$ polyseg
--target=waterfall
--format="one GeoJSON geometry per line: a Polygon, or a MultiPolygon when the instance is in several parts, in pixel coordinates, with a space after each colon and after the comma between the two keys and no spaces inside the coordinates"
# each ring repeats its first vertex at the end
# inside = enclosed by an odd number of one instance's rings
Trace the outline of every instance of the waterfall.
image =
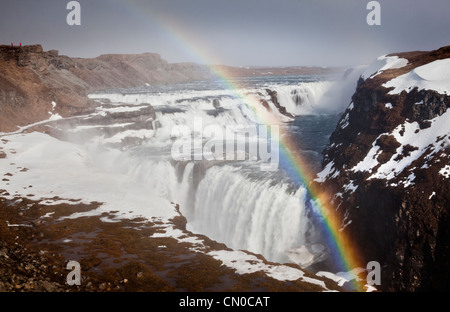
{"type": "Polygon", "coordinates": [[[263,255],[269,260],[282,262],[287,261],[286,250],[305,243],[304,239],[308,225],[308,219],[305,212],[304,201],[306,192],[304,188],[293,191],[289,190],[289,185],[285,183],[277,183],[272,180],[263,179],[259,180],[245,175],[239,167],[226,166],[214,166],[207,170],[205,176],[199,184],[195,194],[195,203],[194,210],[188,224],[189,228],[195,232],[199,232],[226,244],[231,248],[248,250],[263,255]]]}
{"type": "MultiPolygon", "coordinates": [[[[302,186],[294,187],[281,172],[262,172],[254,161],[211,161],[191,159],[175,160],[170,154],[170,148],[174,140],[172,129],[177,126],[186,126],[191,130],[189,135],[196,136],[197,121],[201,119],[202,127],[213,125],[224,128],[228,126],[248,127],[256,123],[249,119],[249,109],[243,100],[232,96],[228,90],[204,90],[190,91],[184,90],[167,94],[123,93],[98,94],[91,97],[106,100],[114,105],[148,102],[154,107],[158,126],[155,135],[145,141],[139,146],[123,151],[95,147],[92,143],[91,160],[105,172],[115,172],[130,178],[140,185],[144,185],[155,194],[179,205],[181,213],[187,218],[187,229],[195,233],[203,234],[234,249],[244,249],[262,255],[268,260],[278,262],[289,262],[289,252],[298,253],[314,243],[310,238],[315,236],[305,203],[307,190],[302,186]]],[[[278,102],[293,114],[323,113],[326,109],[324,99],[335,84],[329,81],[315,81],[291,85],[283,85],[265,86],[251,92],[266,100],[266,88],[277,91],[278,102]]]]}

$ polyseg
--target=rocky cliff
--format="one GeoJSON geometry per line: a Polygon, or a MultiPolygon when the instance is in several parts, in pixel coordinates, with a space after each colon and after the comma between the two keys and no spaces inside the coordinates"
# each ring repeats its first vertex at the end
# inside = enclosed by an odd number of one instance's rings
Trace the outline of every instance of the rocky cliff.
{"type": "Polygon", "coordinates": [[[337,126],[324,153],[323,170],[314,182],[329,195],[329,201],[342,219],[342,230],[348,233],[356,243],[364,261],[378,261],[382,267],[380,289],[390,291],[450,290],[450,182],[450,110],[450,46],[435,51],[392,54],[380,57],[361,76],[351,102],[337,126]]]}
{"type": "Polygon", "coordinates": [[[165,61],[157,54],[148,53],[137,55],[102,55],[93,59],[70,58],[66,56],[60,56],[56,50],[46,52],[38,45],[15,47],[3,45],[0,49],[0,132],[17,130],[17,126],[22,126],[49,118],[50,113],[68,116],[87,110],[92,103],[87,96],[89,92],[109,88],[142,86],[146,84],[177,83],[211,78],[211,72],[206,66],[187,63],[170,64],[165,61]]]}
{"type": "Polygon", "coordinates": [[[86,95],[94,91],[117,88],[127,88],[145,86],[145,85],[182,83],[217,78],[215,71],[226,73],[230,77],[235,77],[288,74],[295,75],[313,73],[326,73],[337,72],[336,68],[295,67],[277,68],[245,68],[215,65],[211,67],[192,63],[169,63],[161,58],[159,54],[147,53],[134,55],[112,54],[102,55],[95,58],[72,58],[61,55],[56,50],[44,51],[41,45],[14,47],[0,44],[0,132],[8,132],[16,130],[21,126],[47,119],[53,114],[58,114],[64,117],[72,116],[90,109],[94,103],[86,95]]]}

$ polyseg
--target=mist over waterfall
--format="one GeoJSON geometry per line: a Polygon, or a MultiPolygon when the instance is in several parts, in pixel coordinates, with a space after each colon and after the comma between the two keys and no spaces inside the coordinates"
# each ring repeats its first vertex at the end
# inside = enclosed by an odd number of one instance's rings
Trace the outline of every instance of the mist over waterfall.
{"type": "MultiPolygon", "coordinates": [[[[174,86],[164,90],[147,87],[125,90],[115,90],[89,95],[105,107],[123,108],[124,113],[137,105],[148,103],[154,108],[153,129],[143,133],[139,130],[123,131],[123,138],[129,140],[134,134],[139,140],[140,144],[122,149],[110,148],[111,139],[100,132],[84,144],[95,166],[106,172],[123,175],[144,186],[151,192],[179,205],[180,211],[187,219],[187,229],[195,233],[203,234],[234,249],[241,249],[261,254],[270,261],[281,262],[297,261],[288,254],[295,254],[299,264],[306,264],[300,259],[312,255],[311,246],[320,246],[313,224],[309,219],[305,203],[307,191],[303,185],[296,185],[282,167],[272,172],[260,171],[260,161],[248,159],[240,160],[195,160],[191,158],[176,161],[171,154],[171,148],[175,139],[190,139],[199,135],[198,128],[214,125],[224,129],[229,125],[236,132],[238,140],[259,140],[239,133],[257,124],[245,99],[238,96],[230,90],[206,82],[187,86],[174,86]],[[182,133],[174,137],[173,128],[181,125],[191,130],[184,138],[182,133]]],[[[340,100],[330,101],[336,94],[336,81],[311,77],[301,77],[294,81],[277,80],[273,77],[265,77],[245,86],[242,94],[251,94],[266,102],[270,109],[277,110],[266,90],[276,91],[279,104],[295,117],[282,124],[284,135],[288,135],[300,143],[301,149],[293,152],[302,154],[314,171],[319,170],[322,150],[328,142],[329,136],[336,124],[340,112],[346,107],[340,100]]],[[[72,132],[79,135],[86,130],[85,126],[72,132]]],[[[315,261],[308,258],[308,265],[315,261]]]]}
{"type": "Polygon", "coordinates": [[[356,87],[356,83],[366,67],[358,66],[347,70],[343,76],[336,77],[332,80],[325,80],[301,82],[295,85],[277,85],[272,87],[278,94],[278,98],[281,104],[291,113],[295,115],[326,114],[335,114],[344,111],[350,103],[353,94],[356,87]]]}

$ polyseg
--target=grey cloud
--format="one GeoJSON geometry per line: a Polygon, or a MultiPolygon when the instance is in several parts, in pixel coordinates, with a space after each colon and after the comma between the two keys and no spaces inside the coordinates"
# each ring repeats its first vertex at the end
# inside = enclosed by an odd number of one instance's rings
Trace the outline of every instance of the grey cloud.
{"type": "Polygon", "coordinates": [[[419,1],[415,0],[380,0],[382,11],[382,26],[367,26],[366,21],[366,0],[229,0],[225,1],[205,0],[167,0],[155,1],[133,0],[79,0],[82,7],[82,25],[69,27],[65,22],[67,0],[11,0],[0,3],[0,42],[8,44],[12,42],[42,43],[45,49],[59,49],[61,53],[73,56],[93,57],[103,53],[128,53],[157,52],[170,62],[191,61],[209,61],[209,58],[197,57],[204,50],[223,63],[233,65],[342,65],[366,63],[380,54],[410,50],[427,50],[450,44],[450,19],[446,17],[449,7],[448,0],[419,1]],[[175,35],[169,31],[173,20],[190,35],[175,35]],[[190,42],[191,36],[196,38],[195,42],[190,42]],[[159,22],[152,20],[155,15],[159,22]]]}

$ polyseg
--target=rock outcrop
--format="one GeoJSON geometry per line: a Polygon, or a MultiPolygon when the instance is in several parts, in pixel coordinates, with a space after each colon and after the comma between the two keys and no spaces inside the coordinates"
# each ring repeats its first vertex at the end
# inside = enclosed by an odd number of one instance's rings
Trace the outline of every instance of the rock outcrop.
{"type": "Polygon", "coordinates": [[[330,143],[324,152],[323,170],[313,183],[329,195],[329,201],[342,220],[342,231],[346,231],[355,242],[365,262],[378,261],[382,266],[380,290],[389,291],[450,290],[450,182],[450,127],[450,97],[445,88],[450,72],[450,46],[431,52],[413,52],[388,55],[378,59],[379,66],[369,67],[359,81],[351,102],[330,139],[330,143]]]}
{"type": "Polygon", "coordinates": [[[160,55],[153,53],[135,54],[137,55],[112,54],[102,55],[95,58],[72,58],[59,54],[57,50],[44,51],[41,45],[35,45],[16,47],[5,45],[0,45],[0,132],[8,132],[16,130],[18,126],[24,126],[47,119],[53,114],[58,114],[64,117],[72,116],[84,112],[90,108],[94,102],[88,99],[87,94],[96,91],[108,89],[137,87],[149,85],[181,83],[217,78],[215,71],[223,72],[229,77],[235,77],[288,74],[326,73],[338,71],[337,68],[295,67],[277,68],[243,68],[224,66],[210,66],[192,63],[169,63],[162,59],[160,55]]]}
{"type": "Polygon", "coordinates": [[[294,118],[294,115],[288,112],[285,107],[280,104],[278,99],[278,95],[276,91],[273,91],[269,89],[265,89],[268,94],[272,102],[280,113],[290,118],[294,118]]]}
{"type": "Polygon", "coordinates": [[[165,61],[157,54],[148,53],[136,55],[102,55],[93,59],[70,58],[66,56],[60,56],[57,50],[45,52],[40,45],[17,47],[2,45],[0,49],[0,132],[14,131],[19,126],[23,126],[49,118],[53,114],[58,114],[65,117],[86,111],[93,103],[86,95],[92,91],[120,87],[124,88],[142,86],[148,84],[177,83],[211,78],[212,74],[207,66],[187,63],[170,64],[165,61]]]}

